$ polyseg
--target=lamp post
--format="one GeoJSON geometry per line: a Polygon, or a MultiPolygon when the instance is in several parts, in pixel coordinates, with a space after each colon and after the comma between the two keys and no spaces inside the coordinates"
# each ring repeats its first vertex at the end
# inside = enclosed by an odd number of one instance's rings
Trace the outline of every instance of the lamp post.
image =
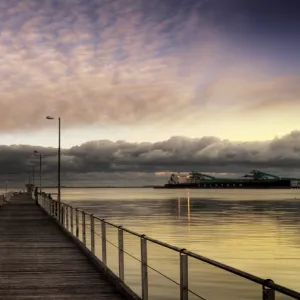
{"type": "Polygon", "coordinates": [[[35,170],[34,165],[31,165],[32,171],[32,177],[33,187],[35,184],[35,170]]]}
{"type": "MultiPolygon", "coordinates": [[[[58,122],[58,168],[57,172],[58,186],[58,201],[60,204],[61,196],[61,121],[60,117],[57,118],[58,122]]],[[[49,116],[47,116],[46,119],[50,120],[54,120],[56,118],[49,116]]],[[[60,205],[59,206],[60,208],[60,205]]]]}
{"type": "Polygon", "coordinates": [[[39,173],[40,181],[40,195],[42,192],[42,154],[35,150],[33,153],[34,156],[38,156],[39,158],[39,171],[40,175],[39,173]]]}

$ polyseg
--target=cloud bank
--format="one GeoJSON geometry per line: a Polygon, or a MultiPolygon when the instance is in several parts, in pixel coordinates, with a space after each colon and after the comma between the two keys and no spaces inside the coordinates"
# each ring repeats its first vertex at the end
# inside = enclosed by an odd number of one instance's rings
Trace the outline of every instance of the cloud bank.
{"type": "MultiPolygon", "coordinates": [[[[173,137],[167,140],[154,143],[129,143],[125,141],[112,142],[107,140],[91,141],[82,145],[63,150],[62,164],[63,180],[69,183],[87,182],[91,185],[116,184],[125,181],[130,185],[161,183],[168,177],[169,172],[188,172],[193,170],[202,172],[235,174],[240,173],[246,173],[254,168],[270,171],[277,171],[278,175],[293,174],[300,174],[298,166],[300,162],[300,131],[295,131],[282,137],[263,142],[247,142],[239,143],[212,137],[195,138],[173,137]]],[[[57,159],[56,155],[56,149],[28,146],[0,146],[0,163],[1,177],[14,176],[19,173],[24,177],[29,171],[29,165],[33,163],[32,152],[36,149],[43,154],[43,172],[47,181],[55,184],[57,159]]],[[[37,167],[37,160],[35,161],[37,167]]]]}

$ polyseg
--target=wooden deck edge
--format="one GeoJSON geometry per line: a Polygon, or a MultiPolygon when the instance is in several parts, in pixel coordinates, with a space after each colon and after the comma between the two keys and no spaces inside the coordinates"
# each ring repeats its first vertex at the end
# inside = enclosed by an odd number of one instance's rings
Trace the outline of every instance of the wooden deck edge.
{"type": "Polygon", "coordinates": [[[54,218],[47,213],[41,205],[40,207],[44,213],[51,217],[51,218],[64,234],[68,236],[80,250],[84,253],[97,269],[104,272],[106,276],[106,277],[127,300],[143,300],[132,290],[116,275],[95,255],[77,238],[74,236],[67,230],[54,218]]]}

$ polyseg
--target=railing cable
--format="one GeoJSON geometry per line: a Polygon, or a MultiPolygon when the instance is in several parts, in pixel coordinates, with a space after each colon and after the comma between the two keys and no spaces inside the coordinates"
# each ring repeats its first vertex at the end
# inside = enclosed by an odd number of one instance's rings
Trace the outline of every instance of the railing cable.
{"type": "MultiPolygon", "coordinates": [[[[293,297],[295,299],[300,299],[300,293],[279,285],[273,282],[268,282],[266,285],[265,282],[262,278],[256,276],[221,263],[208,258],[186,250],[185,253],[187,256],[192,257],[196,259],[218,268],[234,274],[246,279],[257,283],[268,288],[281,293],[282,294],[293,297]]],[[[107,243],[120,250],[127,255],[139,262],[142,263],[142,261],[133,255],[129,253],[122,248],[107,239],[101,235],[96,231],[92,224],[93,230],[85,223],[83,218],[83,223],[76,220],[76,232],[80,232],[83,239],[85,242],[86,234],[86,229],[87,229],[103,239],[101,240],[107,242],[107,243]]],[[[137,237],[147,240],[163,247],[165,247],[177,252],[181,253],[181,249],[177,247],[168,244],[143,235],[122,227],[122,230],[137,237]]],[[[52,216],[52,210],[58,209],[53,206],[53,202],[57,201],[48,199],[47,206],[44,202],[44,209],[52,216]]],[[[171,278],[152,267],[146,263],[147,267],[157,273],[169,280],[177,285],[182,285],[177,282],[171,278]]],[[[70,222],[74,225],[71,221],[67,213],[67,215],[63,216],[63,222],[62,226],[72,233],[69,226],[70,222]]],[[[97,220],[101,221],[105,231],[105,224],[116,228],[120,228],[120,226],[116,225],[98,217],[92,216],[97,220]]],[[[203,300],[205,300],[205,298],[190,290],[186,286],[186,291],[203,300]]],[[[81,211],[84,215],[93,216],[76,207],[76,211],[81,211]]],[[[64,206],[72,209],[70,213],[73,213],[73,208],[68,204],[61,204],[64,206]]],[[[80,234],[75,236],[82,242],[80,239],[80,234]]],[[[91,235],[91,240],[94,239],[91,235]]]]}
{"type": "MultiPolygon", "coordinates": [[[[147,267],[158,274],[172,282],[178,286],[180,286],[180,283],[179,283],[170,277],[164,274],[150,265],[147,264],[147,267]]],[[[124,250],[123,251],[124,253],[137,261],[141,263],[141,260],[134,256],[128,252],[124,250]]],[[[188,290],[189,292],[195,296],[203,300],[207,300],[206,299],[189,289],[188,290]]],[[[106,242],[113,246],[117,249],[119,249],[119,247],[115,244],[107,239],[106,238],[106,242]]],[[[100,237],[103,237],[96,231],[93,233],[100,237]]],[[[88,229],[92,229],[90,227],[86,225],[87,230],[88,229]]],[[[80,225],[83,225],[83,223],[79,222],[80,225]]]]}

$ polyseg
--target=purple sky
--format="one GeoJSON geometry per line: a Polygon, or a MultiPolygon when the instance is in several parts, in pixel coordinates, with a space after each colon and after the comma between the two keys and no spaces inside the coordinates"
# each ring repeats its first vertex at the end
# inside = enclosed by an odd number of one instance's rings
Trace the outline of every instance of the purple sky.
{"type": "Polygon", "coordinates": [[[109,0],[68,0],[64,1],[52,0],[0,0],[0,88],[1,98],[0,138],[3,145],[18,144],[55,147],[57,143],[57,123],[45,120],[46,115],[62,117],[62,144],[65,149],[93,140],[124,140],[128,142],[155,142],[169,139],[172,135],[194,138],[213,136],[233,141],[266,141],[298,129],[300,101],[300,3],[295,0],[276,1],[240,0],[109,0]]]}
{"type": "Polygon", "coordinates": [[[56,142],[55,124],[44,121],[44,115],[61,116],[64,130],[64,145],[68,147],[90,140],[106,138],[114,140],[123,139],[131,141],[153,141],[179,135],[195,137],[213,135],[234,140],[262,140],[287,133],[298,128],[298,115],[300,88],[300,36],[299,5],[297,1],[234,1],[201,0],[179,1],[175,0],[153,1],[118,0],[110,1],[93,0],[85,1],[79,0],[57,1],[10,0],[0,2],[1,43],[0,48],[0,86],[2,111],[0,136],[3,144],[18,143],[48,145],[54,146],[56,142]]]}

